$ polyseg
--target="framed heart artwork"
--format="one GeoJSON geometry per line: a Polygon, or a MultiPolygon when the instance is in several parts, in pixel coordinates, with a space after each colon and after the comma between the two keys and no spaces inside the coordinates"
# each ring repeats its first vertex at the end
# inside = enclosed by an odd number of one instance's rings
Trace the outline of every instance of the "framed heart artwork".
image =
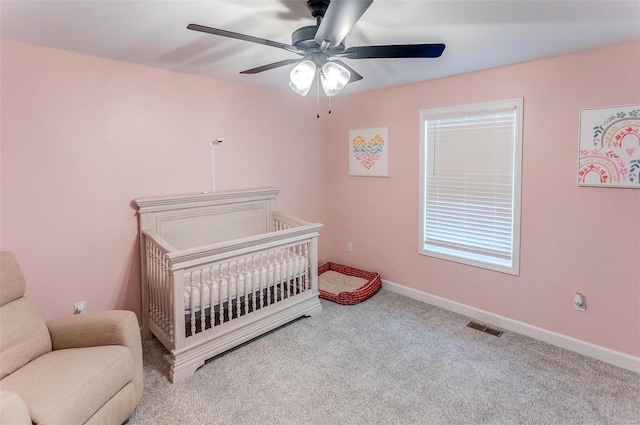
{"type": "Polygon", "coordinates": [[[376,128],[353,130],[349,130],[349,175],[354,176],[362,176],[389,177],[389,127],[376,128]]]}
{"type": "Polygon", "coordinates": [[[580,111],[580,129],[578,179],[579,186],[640,188],[640,105],[630,105],[617,107],[590,109],[584,109],[580,111]]]}

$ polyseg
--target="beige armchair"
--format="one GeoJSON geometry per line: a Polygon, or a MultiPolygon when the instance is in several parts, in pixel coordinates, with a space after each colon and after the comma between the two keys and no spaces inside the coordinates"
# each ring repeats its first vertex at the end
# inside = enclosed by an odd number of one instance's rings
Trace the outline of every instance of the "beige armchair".
{"type": "Polygon", "coordinates": [[[26,287],[23,275],[12,252],[0,252],[0,424],[121,424],[130,417],[141,398],[143,389],[141,340],[138,322],[135,313],[127,311],[107,311],[71,316],[45,323],[28,300],[24,298],[26,287]]]}

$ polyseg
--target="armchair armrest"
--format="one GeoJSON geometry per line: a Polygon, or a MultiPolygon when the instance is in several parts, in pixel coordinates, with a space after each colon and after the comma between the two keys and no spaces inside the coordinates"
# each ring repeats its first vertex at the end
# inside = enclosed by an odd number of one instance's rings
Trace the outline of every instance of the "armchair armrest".
{"type": "Polygon", "coordinates": [[[130,348],[133,357],[135,370],[134,382],[138,403],[142,397],[143,383],[143,371],[141,338],[139,324],[134,312],[120,310],[113,310],[109,311],[102,311],[78,315],[68,316],[48,322],[47,325],[51,338],[53,350],[108,345],[121,345],[130,348]]]}
{"type": "Polygon", "coordinates": [[[26,405],[23,400],[17,393],[6,390],[0,390],[0,425],[31,425],[32,423],[31,418],[26,405]]]}

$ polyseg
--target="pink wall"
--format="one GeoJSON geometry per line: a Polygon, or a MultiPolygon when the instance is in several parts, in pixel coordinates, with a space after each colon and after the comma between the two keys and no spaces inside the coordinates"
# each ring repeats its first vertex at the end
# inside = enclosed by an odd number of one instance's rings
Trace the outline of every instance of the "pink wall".
{"type": "Polygon", "coordinates": [[[634,42],[605,49],[485,71],[336,99],[334,104],[342,113],[336,115],[329,130],[328,183],[332,208],[327,223],[325,237],[332,260],[379,271],[383,279],[539,327],[640,357],[640,190],[611,188],[578,188],[576,180],[579,109],[640,103],[640,42],[634,42]],[[504,99],[524,96],[523,173],[520,277],[514,276],[418,255],[419,109],[504,99]],[[390,126],[390,178],[348,177],[348,129],[390,126]],[[587,313],[574,312],[571,298],[576,291],[587,295],[587,313]],[[353,254],[346,253],[346,242],[353,242],[353,254]]]}
{"type": "Polygon", "coordinates": [[[137,240],[137,220],[131,200],[140,197],[202,192],[211,188],[209,140],[224,136],[225,142],[216,149],[218,191],[271,186],[281,187],[276,207],[311,221],[324,221],[324,124],[315,118],[315,103],[286,92],[240,85],[3,40],[2,44],[1,165],[1,248],[14,251],[23,268],[28,284],[27,295],[46,319],[72,313],[73,302],[85,300],[89,311],[123,307],[140,313],[139,260],[137,240]]]}
{"type": "Polygon", "coordinates": [[[321,238],[321,260],[332,260],[379,271],[384,279],[514,319],[640,357],[640,190],[576,187],[578,109],[640,102],[640,42],[601,50],[334,99],[333,116],[317,121],[314,102],[288,93],[234,84],[2,40],[0,247],[17,252],[28,281],[28,295],[47,319],[70,313],[74,301],[86,300],[89,310],[120,308],[141,311],[135,211],[130,203],[133,198],[204,191],[210,189],[209,139],[226,137],[217,152],[218,190],[271,186],[281,187],[277,207],[306,219],[325,223],[321,238]],[[525,100],[522,211],[521,275],[517,277],[418,255],[418,115],[419,109],[523,96],[525,100]],[[389,125],[391,136],[391,178],[347,177],[347,130],[389,125]],[[589,301],[586,314],[571,310],[572,293],[583,292],[589,301]],[[353,242],[354,253],[346,254],[346,242],[353,242]]]}

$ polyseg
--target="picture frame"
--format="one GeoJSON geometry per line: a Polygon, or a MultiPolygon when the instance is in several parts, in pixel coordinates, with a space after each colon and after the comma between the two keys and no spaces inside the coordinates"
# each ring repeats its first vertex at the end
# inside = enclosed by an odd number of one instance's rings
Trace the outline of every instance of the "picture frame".
{"type": "Polygon", "coordinates": [[[585,109],[580,110],[580,123],[578,173],[578,186],[640,188],[640,105],[628,105],[612,107],[585,109]]]}
{"type": "Polygon", "coordinates": [[[349,130],[349,176],[355,176],[384,177],[389,177],[389,127],[349,130]]]}

